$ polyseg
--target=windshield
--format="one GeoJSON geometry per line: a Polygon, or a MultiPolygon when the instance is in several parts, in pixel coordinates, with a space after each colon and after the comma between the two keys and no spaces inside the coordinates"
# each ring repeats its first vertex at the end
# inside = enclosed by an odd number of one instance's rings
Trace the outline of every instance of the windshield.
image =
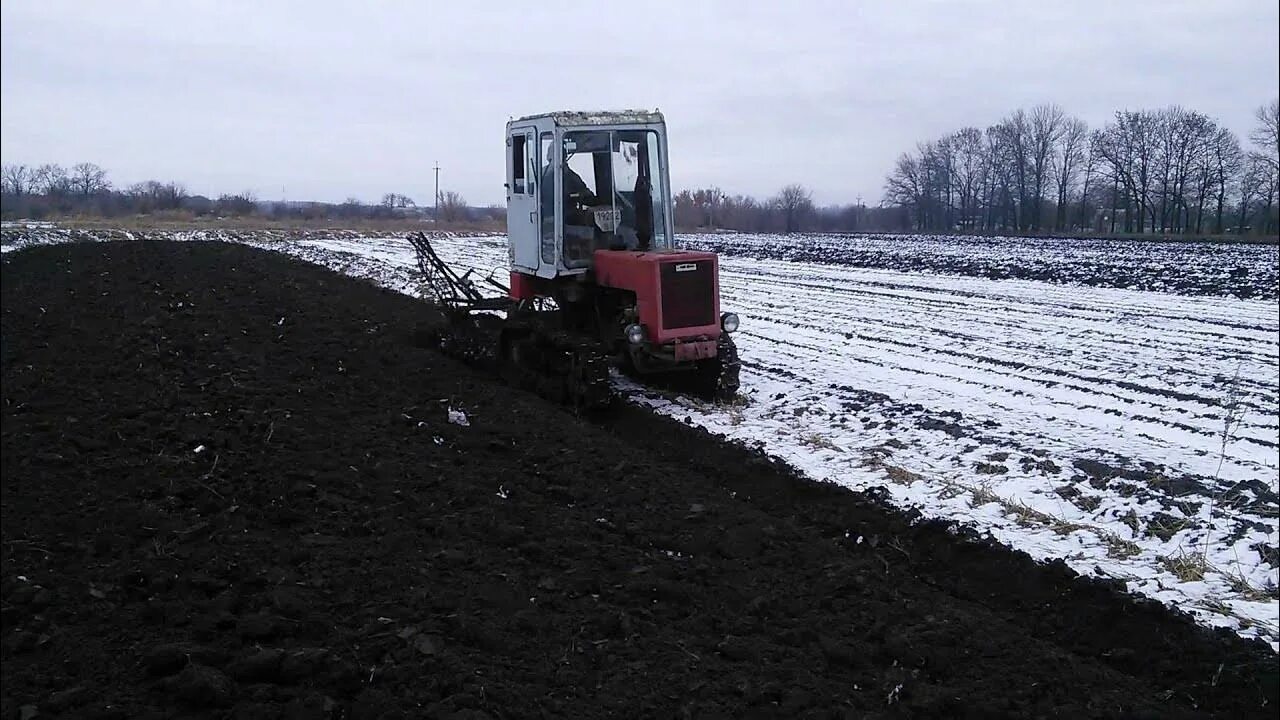
{"type": "Polygon", "coordinates": [[[597,130],[566,132],[563,141],[563,183],[564,235],[563,251],[565,266],[572,268],[589,266],[595,249],[664,249],[670,247],[663,199],[666,195],[660,161],[661,153],[658,134],[650,130],[597,130]]]}

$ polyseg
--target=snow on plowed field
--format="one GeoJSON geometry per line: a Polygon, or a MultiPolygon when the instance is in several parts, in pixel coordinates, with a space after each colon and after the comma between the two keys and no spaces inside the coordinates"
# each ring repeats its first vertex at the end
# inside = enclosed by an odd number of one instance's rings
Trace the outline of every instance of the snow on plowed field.
{"type": "MultiPolygon", "coordinates": [[[[813,476],[858,487],[884,483],[895,501],[934,515],[980,522],[1005,541],[1040,557],[1063,557],[1080,572],[1110,575],[1162,600],[1267,625],[1262,634],[1273,637],[1276,619],[1277,329],[1274,303],[1174,296],[1139,292],[812,266],[726,258],[722,280],[725,307],[740,309],[743,385],[754,401],[734,413],[692,409],[694,421],[741,439],[762,442],[813,476]]],[[[685,412],[680,401],[656,400],[668,412],[685,412]]]]}
{"type": "Polygon", "coordinates": [[[803,235],[701,234],[682,237],[685,246],[732,255],[857,267],[937,272],[995,279],[1023,279],[1187,294],[1276,299],[1280,294],[1280,267],[1276,245],[1269,244],[1118,240],[1094,238],[1073,239],[866,234],[854,235],[803,235]]]}
{"type": "MultiPolygon", "coordinates": [[[[1275,247],[1234,246],[1218,253],[1231,268],[1183,263],[1179,294],[1080,284],[1080,265],[1069,257],[1047,280],[991,279],[987,273],[943,274],[904,270],[904,250],[894,249],[892,267],[852,267],[863,262],[806,262],[777,258],[795,239],[749,236],[737,240],[698,235],[689,243],[722,251],[722,306],[741,315],[742,402],[726,407],[650,391],[624,380],[616,380],[633,400],[744,442],[761,445],[814,477],[860,489],[882,488],[892,503],[973,525],[1038,558],[1063,560],[1083,574],[1116,577],[1133,590],[1188,610],[1204,622],[1277,643],[1277,551],[1280,331],[1275,300],[1268,298],[1266,277],[1274,277],[1275,247]]],[[[408,292],[415,291],[413,252],[402,238],[262,234],[218,236],[270,247],[408,292]]],[[[504,237],[444,237],[434,243],[447,262],[503,277],[508,259],[504,237]]],[[[1020,268],[1045,266],[1043,252],[1031,258],[1010,254],[1004,277],[1020,277],[1020,268]]],[[[938,257],[921,255],[919,268],[941,268],[938,257]]],[[[1147,288],[1161,282],[1158,276],[1125,283],[1147,288]]],[[[839,237],[820,241],[839,250],[839,237]]]]}

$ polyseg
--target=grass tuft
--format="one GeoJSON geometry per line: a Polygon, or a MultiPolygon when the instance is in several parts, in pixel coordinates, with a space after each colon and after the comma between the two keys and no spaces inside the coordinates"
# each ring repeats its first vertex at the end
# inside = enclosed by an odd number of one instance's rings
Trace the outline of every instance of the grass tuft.
{"type": "Polygon", "coordinates": [[[1182,582],[1191,582],[1203,580],[1208,569],[1208,565],[1203,556],[1197,553],[1190,553],[1183,551],[1160,558],[1160,562],[1162,566],[1182,582]]]}

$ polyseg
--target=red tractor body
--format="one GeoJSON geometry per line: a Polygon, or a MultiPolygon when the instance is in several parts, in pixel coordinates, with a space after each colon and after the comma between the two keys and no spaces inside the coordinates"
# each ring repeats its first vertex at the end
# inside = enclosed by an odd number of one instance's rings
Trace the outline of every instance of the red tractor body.
{"type": "Polygon", "coordinates": [[[681,364],[717,358],[722,332],[719,302],[718,257],[715,253],[684,250],[665,249],[645,251],[621,250],[595,250],[591,272],[587,276],[549,279],[512,271],[509,297],[518,301],[546,297],[564,297],[567,287],[590,287],[595,294],[621,299],[621,305],[632,309],[634,316],[619,320],[616,330],[621,332],[627,324],[638,324],[645,331],[642,342],[632,342],[631,352],[640,365],[651,368],[673,362],[681,364]]]}
{"type": "Polygon", "coordinates": [[[719,304],[718,259],[714,253],[683,250],[639,251],[620,251],[600,250],[595,252],[594,267],[596,281],[600,286],[628,291],[635,294],[639,320],[649,333],[648,341],[660,344],[675,342],[710,341],[714,357],[714,342],[721,334],[719,304]]]}

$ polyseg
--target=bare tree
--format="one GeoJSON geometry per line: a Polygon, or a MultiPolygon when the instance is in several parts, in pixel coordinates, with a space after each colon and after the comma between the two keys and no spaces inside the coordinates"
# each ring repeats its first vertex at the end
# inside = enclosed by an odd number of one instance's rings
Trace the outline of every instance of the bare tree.
{"type": "Polygon", "coordinates": [[[183,202],[189,195],[185,185],[176,181],[172,181],[160,185],[159,197],[166,208],[175,209],[182,206],[183,202]]]}
{"type": "Polygon", "coordinates": [[[452,191],[446,191],[441,193],[440,200],[440,219],[446,222],[455,222],[466,219],[467,211],[467,205],[465,200],[459,193],[452,191]]]}
{"type": "Polygon", "coordinates": [[[1203,233],[1206,207],[1212,199],[1216,182],[1214,167],[1215,145],[1221,130],[1216,122],[1206,116],[1195,113],[1184,126],[1189,133],[1189,141],[1186,146],[1187,152],[1182,171],[1182,180],[1179,190],[1178,200],[1182,210],[1181,217],[1175,217],[1175,222],[1182,232],[1203,233]]]}
{"type": "Polygon", "coordinates": [[[978,209],[984,176],[984,145],[982,132],[975,127],[966,127],[951,135],[948,142],[951,152],[951,169],[959,203],[959,224],[966,229],[973,229],[978,223],[978,209]]]}
{"type": "Polygon", "coordinates": [[[406,195],[397,193],[387,193],[382,198],[381,205],[387,208],[401,208],[414,207],[415,203],[411,198],[406,195]]]}
{"type": "Polygon", "coordinates": [[[1080,195],[1077,226],[1084,227],[1092,224],[1089,220],[1089,206],[1091,184],[1097,175],[1097,169],[1099,161],[1099,155],[1093,148],[1090,141],[1093,136],[1089,136],[1085,142],[1088,146],[1085,156],[1082,187],[1080,195]]]}
{"type": "Polygon", "coordinates": [[[19,198],[31,192],[33,181],[33,171],[24,164],[5,164],[0,172],[0,177],[3,181],[3,192],[19,198]]]}
{"type": "Polygon", "coordinates": [[[1262,174],[1262,204],[1261,208],[1262,220],[1259,232],[1269,235],[1275,235],[1277,231],[1278,220],[1276,211],[1278,195],[1280,195],[1280,172],[1277,167],[1263,160],[1258,161],[1262,174]]]}
{"type": "Polygon", "coordinates": [[[1250,154],[1244,159],[1238,187],[1239,199],[1239,209],[1238,214],[1239,224],[1237,229],[1240,234],[1244,234],[1248,229],[1252,229],[1252,220],[1255,213],[1253,206],[1256,198],[1262,195],[1267,182],[1266,174],[1269,167],[1255,154],[1250,154]]]}
{"type": "Polygon", "coordinates": [[[188,194],[184,185],[175,182],[163,183],[159,181],[151,180],[131,185],[127,191],[127,195],[134,199],[139,211],[146,212],[157,210],[170,210],[179,208],[188,194]]]}
{"type": "Polygon", "coordinates": [[[1250,226],[1259,234],[1275,234],[1277,219],[1275,212],[1277,205],[1277,195],[1280,190],[1280,174],[1262,153],[1250,153],[1246,163],[1245,177],[1242,181],[1242,218],[1248,218],[1250,226]],[[1252,204],[1246,200],[1252,198],[1257,198],[1252,204]]]}
{"type": "Polygon", "coordinates": [[[238,216],[253,214],[257,207],[256,195],[249,190],[238,194],[222,194],[215,203],[214,209],[218,214],[238,216]]]}
{"type": "Polygon", "coordinates": [[[921,150],[928,181],[929,208],[932,216],[932,226],[946,231],[954,230],[954,208],[956,191],[955,186],[955,157],[950,137],[935,142],[925,144],[921,150]]]}
{"type": "Polygon", "coordinates": [[[986,188],[984,206],[986,210],[985,229],[992,230],[998,227],[1005,229],[1012,227],[1017,228],[1017,203],[1013,192],[1016,185],[1015,154],[1009,139],[1008,129],[1003,123],[989,127],[985,133],[985,152],[986,160],[984,171],[986,188]]]}
{"type": "Polygon", "coordinates": [[[70,175],[71,188],[82,197],[86,198],[104,190],[109,187],[106,178],[106,172],[100,167],[93,163],[80,163],[73,166],[70,175]]]}
{"type": "Polygon", "coordinates": [[[773,206],[779,210],[782,214],[784,222],[785,232],[789,233],[799,230],[804,219],[813,209],[812,197],[810,191],[800,184],[789,184],[781,189],[772,202],[773,206]]]}
{"type": "Polygon", "coordinates": [[[706,226],[711,228],[726,223],[727,213],[731,208],[732,200],[718,187],[712,187],[681,191],[674,198],[676,222],[682,227],[692,228],[706,226]]]}
{"type": "Polygon", "coordinates": [[[959,175],[955,136],[938,141],[917,144],[916,152],[900,156],[893,172],[886,180],[885,200],[889,203],[896,203],[908,209],[917,229],[952,230],[955,225],[955,206],[962,193],[958,181],[959,175]]]}
{"type": "Polygon", "coordinates": [[[1022,230],[1029,225],[1027,207],[1030,203],[1029,184],[1029,175],[1032,135],[1031,126],[1024,111],[1019,109],[1003,121],[997,126],[1001,143],[1001,151],[997,158],[1006,166],[1002,170],[1010,175],[1014,182],[1017,192],[1016,202],[1012,202],[1014,210],[1014,225],[1017,230],[1022,230]]]}
{"type": "Polygon", "coordinates": [[[1185,226],[1188,204],[1186,195],[1188,182],[1196,159],[1212,136],[1209,130],[1212,123],[1206,116],[1177,106],[1173,106],[1157,113],[1159,120],[1156,130],[1156,154],[1159,179],[1159,205],[1152,204],[1150,213],[1152,230],[1179,231],[1185,226]]]}
{"type": "Polygon", "coordinates": [[[1256,109],[1255,116],[1259,124],[1250,135],[1250,139],[1255,147],[1255,153],[1265,162],[1280,171],[1280,100],[1273,99],[1269,104],[1256,109]]]}
{"type": "Polygon", "coordinates": [[[720,210],[721,224],[725,226],[750,232],[759,232],[766,229],[766,209],[753,197],[741,195],[726,197],[720,210]]]}
{"type": "Polygon", "coordinates": [[[1121,111],[1116,113],[1114,122],[1094,134],[1093,142],[1117,186],[1123,186],[1126,201],[1125,232],[1134,231],[1133,219],[1137,219],[1136,232],[1144,233],[1146,216],[1151,203],[1152,185],[1156,162],[1155,153],[1160,117],[1148,111],[1121,111]]]}
{"type": "Polygon", "coordinates": [[[36,168],[32,182],[33,189],[46,196],[59,197],[69,194],[71,190],[71,179],[60,165],[54,164],[45,164],[36,168]]]}
{"type": "Polygon", "coordinates": [[[1215,232],[1220,233],[1224,231],[1224,214],[1227,196],[1230,191],[1230,186],[1234,179],[1238,177],[1242,169],[1244,155],[1237,137],[1229,130],[1221,127],[1216,134],[1211,147],[1211,166],[1213,175],[1215,196],[1215,232]]]}
{"type": "Polygon", "coordinates": [[[1053,151],[1063,132],[1066,116],[1061,107],[1053,104],[1035,106],[1030,113],[1029,157],[1030,161],[1030,225],[1032,230],[1040,230],[1044,201],[1044,191],[1048,183],[1053,151]]]}
{"type": "Polygon", "coordinates": [[[1081,165],[1085,163],[1089,153],[1088,143],[1089,139],[1088,128],[1085,122],[1078,118],[1072,117],[1063,119],[1056,150],[1051,159],[1052,170],[1057,192],[1057,200],[1055,228],[1061,232],[1066,229],[1070,193],[1074,187],[1081,165]]]}
{"type": "Polygon", "coordinates": [[[1133,166],[1131,191],[1136,204],[1137,232],[1144,233],[1147,211],[1152,205],[1152,186],[1156,169],[1156,149],[1162,118],[1158,113],[1145,111],[1137,113],[1127,113],[1127,138],[1133,166]]]}
{"type": "Polygon", "coordinates": [[[919,158],[909,153],[902,153],[897,159],[894,170],[887,178],[884,198],[886,203],[906,207],[916,218],[917,229],[924,229],[924,220],[922,210],[924,203],[924,185],[919,158]]]}
{"type": "Polygon", "coordinates": [[[1275,210],[1280,201],[1280,101],[1274,99],[1267,105],[1257,108],[1255,115],[1259,125],[1250,133],[1250,139],[1254,146],[1249,158],[1256,189],[1262,201],[1260,231],[1269,234],[1274,233],[1280,220],[1276,215],[1275,210]]]}
{"type": "Polygon", "coordinates": [[[691,202],[690,209],[696,217],[695,225],[704,225],[713,230],[719,216],[722,220],[721,211],[727,198],[719,187],[713,186],[694,190],[689,198],[691,202]]]}

